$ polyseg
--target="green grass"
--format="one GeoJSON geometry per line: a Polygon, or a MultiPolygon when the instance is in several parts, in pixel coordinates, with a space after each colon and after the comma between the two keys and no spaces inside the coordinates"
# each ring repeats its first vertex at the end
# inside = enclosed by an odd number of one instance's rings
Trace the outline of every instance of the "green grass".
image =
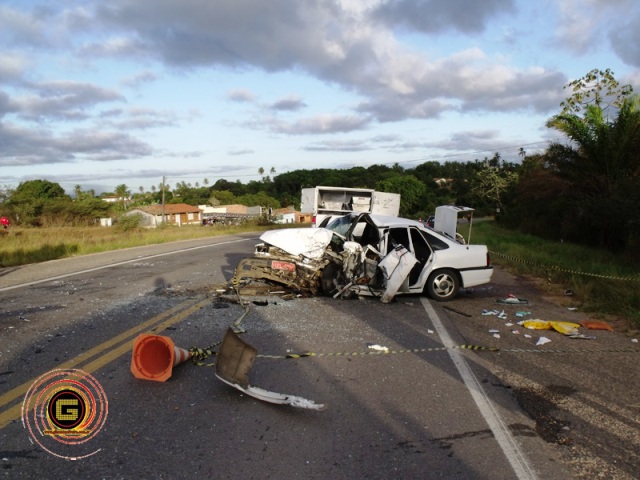
{"type": "MultiPolygon", "coordinates": [[[[628,259],[600,249],[591,248],[564,242],[554,242],[523,234],[504,228],[493,221],[473,223],[471,242],[478,244],[486,244],[490,251],[493,264],[508,268],[512,272],[532,275],[546,280],[549,285],[564,289],[571,289],[581,309],[602,316],[613,315],[625,318],[633,328],[640,328],[640,275],[638,266],[630,264],[628,259]]],[[[460,230],[468,228],[465,224],[460,230]]]]}
{"type": "Polygon", "coordinates": [[[265,230],[278,227],[273,225],[264,226],[253,223],[237,226],[169,226],[151,229],[138,228],[126,231],[113,227],[53,227],[29,228],[13,227],[0,238],[0,267],[9,267],[75,256],[133,247],[230,234],[265,230]]]}

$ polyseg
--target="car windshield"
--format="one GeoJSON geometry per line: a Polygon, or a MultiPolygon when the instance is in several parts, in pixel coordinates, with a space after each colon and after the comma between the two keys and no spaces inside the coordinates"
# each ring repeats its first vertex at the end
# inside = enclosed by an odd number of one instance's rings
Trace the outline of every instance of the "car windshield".
{"type": "Polygon", "coordinates": [[[351,225],[352,219],[350,215],[345,215],[331,220],[324,228],[332,231],[344,237],[349,229],[351,225]]]}

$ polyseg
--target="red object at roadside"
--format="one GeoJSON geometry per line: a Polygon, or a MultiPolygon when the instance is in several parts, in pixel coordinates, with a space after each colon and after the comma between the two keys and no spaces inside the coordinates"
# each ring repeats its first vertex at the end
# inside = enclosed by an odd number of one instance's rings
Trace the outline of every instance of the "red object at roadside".
{"type": "Polygon", "coordinates": [[[8,218],[3,216],[4,217],[0,217],[0,224],[2,224],[4,228],[7,228],[10,224],[10,222],[8,218]]]}

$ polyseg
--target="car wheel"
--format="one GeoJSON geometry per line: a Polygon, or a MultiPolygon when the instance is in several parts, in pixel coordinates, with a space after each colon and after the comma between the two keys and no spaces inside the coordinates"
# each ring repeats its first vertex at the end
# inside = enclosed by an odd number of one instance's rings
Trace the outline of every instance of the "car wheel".
{"type": "Polygon", "coordinates": [[[343,284],[344,275],[341,267],[334,263],[328,263],[325,267],[322,273],[321,281],[322,293],[327,296],[331,296],[335,294],[343,284]]]}
{"type": "Polygon", "coordinates": [[[443,269],[430,274],[425,288],[429,297],[437,301],[447,301],[453,299],[457,294],[459,290],[460,284],[457,274],[453,270],[447,269],[443,269]]]}

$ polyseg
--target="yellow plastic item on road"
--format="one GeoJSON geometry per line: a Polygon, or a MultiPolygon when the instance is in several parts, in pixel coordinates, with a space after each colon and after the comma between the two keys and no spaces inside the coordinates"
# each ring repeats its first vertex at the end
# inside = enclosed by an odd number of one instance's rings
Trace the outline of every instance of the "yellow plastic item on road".
{"type": "Polygon", "coordinates": [[[526,328],[530,329],[545,330],[554,330],[565,335],[569,335],[578,332],[579,324],[574,323],[570,322],[556,321],[548,321],[536,319],[525,321],[522,325],[526,328]]]}

